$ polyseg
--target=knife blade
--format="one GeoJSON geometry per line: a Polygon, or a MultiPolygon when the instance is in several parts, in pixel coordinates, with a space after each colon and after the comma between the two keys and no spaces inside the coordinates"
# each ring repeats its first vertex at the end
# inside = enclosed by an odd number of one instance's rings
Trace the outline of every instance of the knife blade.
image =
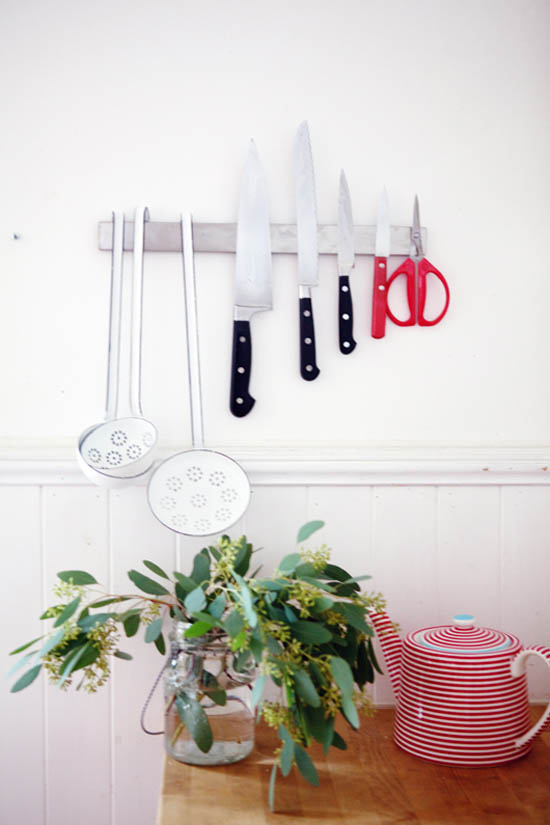
{"type": "Polygon", "coordinates": [[[341,169],[339,187],[338,218],[338,296],[339,341],[340,351],[344,354],[349,354],[356,348],[356,342],[353,337],[353,308],[350,284],[350,275],[355,263],[354,232],[350,192],[345,173],[341,169]]]}
{"type": "Polygon", "coordinates": [[[303,380],[313,381],[320,373],[316,363],[315,329],[310,288],[319,284],[318,269],[317,224],[314,174],[310,140],[307,122],[305,121],[299,126],[294,143],[294,169],[296,196],[298,267],[297,274],[299,290],[300,363],[300,372],[303,380]]]}
{"type": "Polygon", "coordinates": [[[379,198],[376,231],[372,303],[371,335],[375,338],[384,338],[385,330],[387,310],[387,265],[390,252],[390,232],[389,209],[387,192],[384,187],[379,198]]]}
{"type": "Polygon", "coordinates": [[[252,139],[250,145],[241,183],[237,230],[235,291],[230,399],[230,410],[234,416],[245,417],[256,403],[249,391],[249,387],[252,359],[250,320],[254,313],[272,309],[272,280],[270,226],[265,178],[256,146],[252,139]]]}

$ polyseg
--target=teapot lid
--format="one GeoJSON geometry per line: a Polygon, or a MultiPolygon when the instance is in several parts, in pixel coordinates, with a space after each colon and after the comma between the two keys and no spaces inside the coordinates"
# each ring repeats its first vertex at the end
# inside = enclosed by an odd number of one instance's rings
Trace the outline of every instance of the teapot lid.
{"type": "Polygon", "coordinates": [[[490,628],[476,627],[474,615],[469,614],[456,614],[453,619],[453,625],[424,628],[410,634],[410,640],[425,649],[453,655],[483,655],[496,653],[507,650],[518,641],[513,636],[490,628]]]}

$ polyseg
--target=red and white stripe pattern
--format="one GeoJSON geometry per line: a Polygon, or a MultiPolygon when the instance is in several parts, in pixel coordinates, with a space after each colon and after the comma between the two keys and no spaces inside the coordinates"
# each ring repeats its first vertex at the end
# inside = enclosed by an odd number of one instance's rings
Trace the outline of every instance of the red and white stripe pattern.
{"type": "Polygon", "coordinates": [[[473,626],[473,617],[464,615],[455,618],[455,626],[429,627],[407,635],[402,646],[387,615],[378,614],[371,617],[380,636],[380,641],[398,700],[394,735],[396,743],[407,752],[436,763],[471,766],[495,765],[517,759],[527,753],[536,734],[550,725],[550,705],[545,715],[531,731],[525,666],[522,658],[534,653],[544,656],[550,666],[550,649],[542,647],[523,651],[520,641],[513,635],[473,626]],[[512,668],[515,659],[519,662],[512,668]]]}

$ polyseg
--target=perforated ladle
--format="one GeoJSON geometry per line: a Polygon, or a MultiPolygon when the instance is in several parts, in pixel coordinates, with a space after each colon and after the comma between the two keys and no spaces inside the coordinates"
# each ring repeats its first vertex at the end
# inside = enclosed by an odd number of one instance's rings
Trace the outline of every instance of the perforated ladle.
{"type": "Polygon", "coordinates": [[[113,212],[113,240],[106,409],[105,421],[83,431],[78,442],[78,456],[79,464],[85,475],[97,484],[111,487],[128,485],[142,477],[150,470],[154,460],[158,438],[156,427],[143,416],[141,405],[141,349],[142,327],[144,226],[149,217],[147,207],[140,207],[135,211],[130,346],[130,377],[128,389],[128,415],[120,417],[120,380],[119,376],[122,316],[122,285],[124,229],[124,215],[113,212]]]}
{"type": "Polygon", "coordinates": [[[192,228],[191,215],[182,215],[181,220],[188,362],[189,393],[193,449],[175,454],[158,465],[150,477],[148,485],[148,498],[152,512],[163,525],[178,533],[191,536],[204,536],[222,532],[238,521],[247,509],[250,498],[250,486],[246,473],[237,462],[225,454],[204,448],[202,402],[192,228]]]}

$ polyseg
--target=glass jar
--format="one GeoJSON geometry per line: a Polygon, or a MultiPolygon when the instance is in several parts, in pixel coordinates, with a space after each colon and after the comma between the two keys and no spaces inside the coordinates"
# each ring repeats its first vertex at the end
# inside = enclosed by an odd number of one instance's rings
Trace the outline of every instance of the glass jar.
{"type": "Polygon", "coordinates": [[[200,765],[216,765],[232,763],[245,758],[253,750],[255,721],[251,703],[252,685],[256,676],[256,668],[253,658],[243,661],[243,655],[231,652],[226,635],[216,630],[195,639],[184,638],[184,632],[191,625],[175,621],[170,638],[171,647],[164,680],[166,706],[165,717],[165,746],[169,755],[181,762],[200,765]],[[212,744],[205,753],[204,741],[205,716],[211,731],[212,744]],[[190,728],[194,722],[202,733],[202,749],[196,744],[190,728]]]}

